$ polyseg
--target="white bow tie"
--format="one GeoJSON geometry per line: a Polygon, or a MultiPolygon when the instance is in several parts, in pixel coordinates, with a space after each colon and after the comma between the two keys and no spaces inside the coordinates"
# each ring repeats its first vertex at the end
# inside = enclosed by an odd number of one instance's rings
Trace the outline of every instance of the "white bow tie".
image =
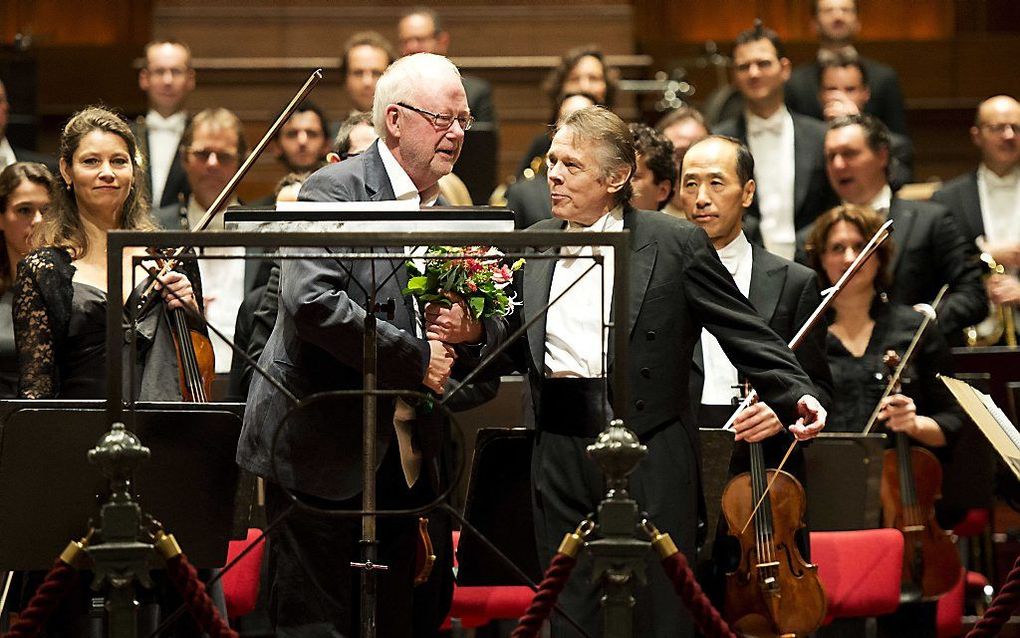
{"type": "Polygon", "coordinates": [[[151,131],[179,133],[184,129],[184,123],[183,118],[179,117],[180,114],[173,115],[168,118],[163,118],[154,113],[147,116],[145,120],[147,128],[151,131]]]}

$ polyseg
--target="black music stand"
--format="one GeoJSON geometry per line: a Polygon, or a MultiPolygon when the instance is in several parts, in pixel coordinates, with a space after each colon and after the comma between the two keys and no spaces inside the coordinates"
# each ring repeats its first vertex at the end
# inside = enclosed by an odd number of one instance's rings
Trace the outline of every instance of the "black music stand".
{"type": "Polygon", "coordinates": [[[711,560],[713,547],[721,514],[722,494],[730,478],[729,471],[735,440],[733,431],[716,428],[699,428],[701,456],[701,479],[706,509],[706,515],[703,545],[699,549],[699,560],[711,560]]]}
{"type": "Polygon", "coordinates": [[[881,524],[880,490],[883,458],[887,438],[885,434],[828,434],[823,432],[804,448],[806,470],[807,518],[812,531],[841,531],[879,528],[881,524]]]}
{"type": "MultiPolygon", "coordinates": [[[[0,401],[0,537],[0,570],[47,570],[68,542],[83,537],[108,494],[108,482],[85,455],[110,428],[104,401],[0,401]]],[[[230,409],[206,404],[139,404],[128,423],[153,455],[137,469],[133,487],[142,509],[168,526],[194,565],[201,568],[220,567],[226,563],[227,545],[233,534],[235,505],[240,473],[233,459],[241,426],[238,414],[230,409]]]]}
{"type": "MultiPolygon", "coordinates": [[[[531,488],[531,458],[535,431],[523,428],[481,428],[477,435],[464,512],[464,517],[536,583],[541,579],[541,569],[538,563],[532,515],[531,488]]],[[[472,534],[462,531],[457,552],[458,562],[457,581],[460,586],[487,586],[520,585],[525,584],[472,534]]]]}

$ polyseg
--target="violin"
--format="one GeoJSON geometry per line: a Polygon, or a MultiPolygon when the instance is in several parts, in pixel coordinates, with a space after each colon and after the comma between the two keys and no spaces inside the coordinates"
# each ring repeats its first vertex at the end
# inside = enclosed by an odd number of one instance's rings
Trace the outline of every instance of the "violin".
{"type": "Polygon", "coordinates": [[[215,362],[213,346],[208,336],[197,330],[189,327],[185,311],[181,308],[176,308],[170,311],[170,320],[178,364],[180,388],[184,402],[209,402],[211,395],[212,382],[215,376],[215,362]]]}
{"type": "Polygon", "coordinates": [[[804,637],[820,627],[825,617],[827,601],[815,565],[808,563],[801,555],[795,541],[795,533],[805,526],[803,521],[806,505],[806,493],[798,480],[788,472],[766,469],[762,443],[749,443],[750,471],[732,478],[723,491],[722,508],[731,535],[740,543],[740,560],[736,570],[726,574],[724,616],[734,630],[743,635],[763,638],[804,637]],[[767,498],[761,499],[770,481],[772,485],[767,498]]]}
{"type": "MultiPolygon", "coordinates": [[[[169,311],[168,317],[178,365],[179,385],[183,401],[203,403],[210,401],[212,384],[215,374],[215,363],[214,350],[209,337],[201,331],[190,327],[186,309],[178,307],[169,311]]],[[[165,260],[159,256],[156,261],[161,268],[164,264],[165,260]]],[[[158,273],[158,269],[154,267],[149,269],[154,278],[158,273]]]]}
{"type": "MultiPolygon", "coordinates": [[[[940,528],[935,519],[934,504],[941,496],[942,470],[940,462],[929,450],[911,445],[910,436],[901,432],[895,432],[895,448],[885,451],[880,492],[884,526],[899,529],[904,535],[904,549],[901,599],[905,602],[936,599],[951,589],[959,578],[962,569],[958,553],[950,535],[940,528]]],[[[899,377],[893,372],[900,368],[901,360],[897,353],[890,349],[882,359],[893,375],[894,392],[900,393],[899,377]]]]}
{"type": "MultiPolygon", "coordinates": [[[[184,400],[191,402],[205,402],[209,400],[215,369],[212,344],[207,336],[199,331],[189,328],[185,309],[177,308],[171,311],[171,323],[179,369],[179,383],[184,400]]],[[[270,127],[259,142],[245,159],[191,231],[196,232],[205,230],[217,214],[225,208],[240,182],[279,130],[322,78],[322,69],[316,69],[270,127]]],[[[163,275],[178,265],[180,256],[187,251],[187,247],[181,247],[172,251],[153,275],[163,275]]],[[[156,287],[156,276],[138,300],[137,310],[139,314],[149,305],[156,287]]]]}

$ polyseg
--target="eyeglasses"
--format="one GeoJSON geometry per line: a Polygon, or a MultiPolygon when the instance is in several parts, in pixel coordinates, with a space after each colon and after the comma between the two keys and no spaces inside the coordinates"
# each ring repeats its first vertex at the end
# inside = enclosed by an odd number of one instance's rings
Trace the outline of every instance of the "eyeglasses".
{"type": "Polygon", "coordinates": [[[473,126],[475,120],[471,115],[461,116],[454,116],[450,114],[438,114],[412,106],[402,102],[398,102],[397,106],[413,111],[422,115],[432,122],[433,126],[444,131],[450,128],[455,120],[458,122],[462,130],[467,131],[473,126]]]}
{"type": "Polygon", "coordinates": [[[981,128],[994,134],[1001,135],[1009,131],[1016,135],[1020,136],[1020,123],[997,123],[995,124],[982,124],[981,128]]]}
{"type": "Polygon", "coordinates": [[[193,157],[204,163],[208,162],[211,157],[215,155],[219,163],[224,164],[234,163],[238,158],[237,153],[224,152],[202,149],[188,149],[187,153],[193,157]]]}

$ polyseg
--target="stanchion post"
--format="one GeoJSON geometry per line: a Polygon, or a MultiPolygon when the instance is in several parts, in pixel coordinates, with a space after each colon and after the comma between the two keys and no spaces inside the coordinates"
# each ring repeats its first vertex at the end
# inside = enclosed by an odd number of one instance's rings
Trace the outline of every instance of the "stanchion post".
{"type": "Polygon", "coordinates": [[[613,638],[630,638],[633,634],[634,583],[646,583],[645,563],[651,544],[637,537],[639,518],[638,504],[629,495],[629,476],[647,452],[647,448],[639,442],[635,434],[625,427],[622,420],[614,420],[586,451],[602,468],[606,481],[606,494],[599,506],[597,519],[600,538],[586,544],[593,558],[593,579],[602,582],[604,590],[603,604],[604,635],[613,638]]]}

